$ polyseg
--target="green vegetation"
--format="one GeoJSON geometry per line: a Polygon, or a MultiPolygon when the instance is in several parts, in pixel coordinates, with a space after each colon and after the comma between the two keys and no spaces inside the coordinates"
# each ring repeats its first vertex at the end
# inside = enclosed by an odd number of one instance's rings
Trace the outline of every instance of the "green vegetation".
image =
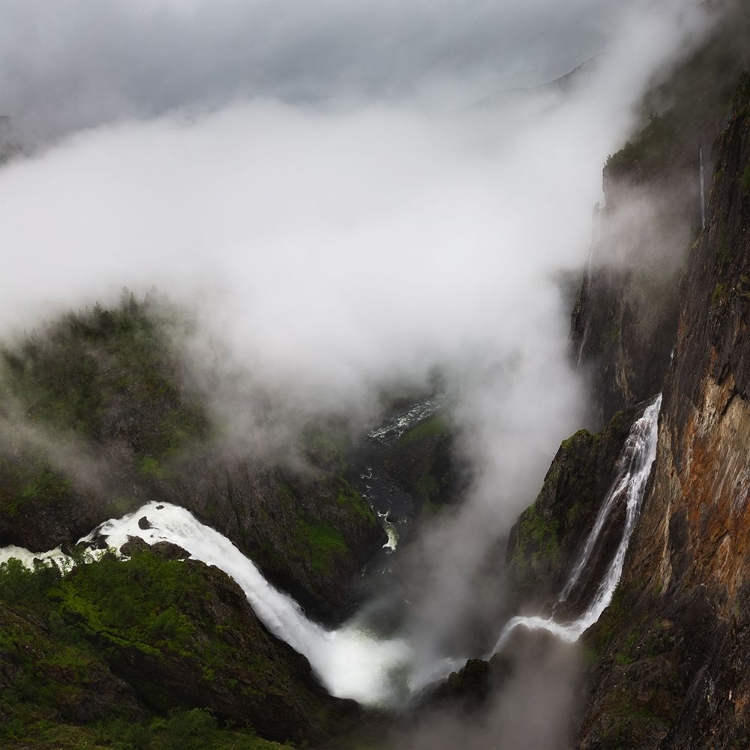
{"type": "Polygon", "coordinates": [[[427,515],[441,511],[461,494],[465,478],[456,471],[456,458],[454,452],[454,435],[448,423],[440,413],[435,413],[404,432],[389,452],[386,463],[390,475],[400,489],[414,497],[421,505],[421,514],[427,515]]]}
{"type": "Polygon", "coordinates": [[[211,713],[204,709],[179,710],[170,711],[167,718],[154,718],[149,721],[135,722],[120,719],[98,722],[91,726],[60,724],[40,720],[28,728],[17,722],[7,729],[2,739],[7,750],[35,747],[39,750],[269,750],[293,746],[280,744],[259,738],[252,731],[222,727],[211,713]]]}
{"type": "Polygon", "coordinates": [[[310,524],[300,519],[297,524],[295,535],[299,546],[308,549],[313,572],[324,575],[330,574],[332,569],[336,562],[348,554],[348,549],[343,536],[338,530],[327,524],[310,524]]]}
{"type": "MultiPolygon", "coordinates": [[[[258,730],[269,730],[268,714],[275,712],[273,732],[301,740],[309,730],[293,725],[306,715],[313,734],[329,719],[320,701],[294,680],[298,662],[273,645],[252,614],[241,592],[219,571],[199,563],[172,561],[148,550],[134,554],[129,561],[118,561],[112,554],[63,575],[55,566],[39,566],[31,572],[14,560],[0,566],[0,674],[4,682],[0,697],[0,744],[4,747],[80,747],[147,748],[226,747],[263,748],[271,746],[244,729],[222,730],[210,711],[216,696],[224,696],[215,703],[237,720],[254,722],[258,730]],[[227,709],[227,696],[233,696],[227,709]]],[[[317,529],[318,538],[328,539],[317,529]]]]}
{"type": "Polygon", "coordinates": [[[677,125],[674,110],[669,110],[660,115],[653,113],[649,115],[647,125],[619,151],[608,157],[604,170],[613,175],[627,173],[635,177],[647,173],[653,173],[669,168],[674,160],[674,152],[677,142],[677,125]]]}
{"type": "Polygon", "coordinates": [[[519,596],[551,594],[564,584],[563,577],[590,528],[598,508],[612,480],[613,469],[630,429],[634,415],[634,410],[615,412],[604,429],[593,435],[587,430],[581,429],[563,441],[545,477],[542,488],[534,503],[519,518],[509,550],[511,556],[510,567],[519,596]]]}
{"type": "Polygon", "coordinates": [[[419,441],[434,437],[446,437],[449,433],[448,426],[443,418],[439,415],[433,415],[404,433],[400,438],[398,442],[398,447],[404,447],[410,445],[419,441]]]}
{"type": "Polygon", "coordinates": [[[7,518],[16,518],[21,512],[24,505],[31,501],[40,501],[53,507],[72,495],[73,489],[70,480],[49,465],[43,452],[36,448],[28,448],[20,457],[14,458],[0,454],[0,509],[7,518]]]}
{"type": "Polygon", "coordinates": [[[339,426],[330,424],[326,425],[313,424],[306,427],[303,431],[302,435],[304,455],[312,465],[322,471],[325,476],[341,475],[347,468],[347,461],[346,454],[348,447],[348,440],[345,432],[339,426]]]}
{"type": "Polygon", "coordinates": [[[67,315],[46,330],[30,335],[13,348],[5,347],[1,353],[6,394],[23,404],[26,416],[53,428],[100,440],[114,435],[126,439],[136,456],[156,458],[171,456],[194,440],[204,438],[207,433],[207,420],[200,406],[185,395],[179,385],[179,361],[167,333],[168,326],[175,326],[174,314],[149,300],[139,304],[132,294],[124,293],[119,307],[109,310],[98,304],[86,312],[67,315]]]}
{"type": "Polygon", "coordinates": [[[716,307],[721,304],[724,299],[726,295],[726,285],[722,283],[717,282],[712,293],[711,300],[711,307],[716,307]]]}
{"type": "Polygon", "coordinates": [[[367,525],[372,527],[377,526],[377,521],[365,499],[360,495],[348,481],[342,479],[339,486],[340,488],[337,497],[337,502],[338,506],[345,508],[360,519],[367,525]]]}
{"type": "MultiPolygon", "coordinates": [[[[0,401],[11,424],[19,413],[34,427],[59,433],[65,442],[71,436],[96,443],[117,443],[131,452],[133,475],[146,480],[166,480],[173,462],[209,436],[208,422],[198,396],[186,389],[181,379],[179,358],[168,334],[177,326],[177,317],[169,308],[148,298],[142,303],[125,291],[120,306],[110,310],[96,304],[92,310],[63,316],[58,322],[0,350],[0,401]]],[[[16,517],[28,503],[59,506],[75,503],[75,488],[58,467],[63,462],[29,440],[19,439],[0,455],[0,515],[16,517]]]]}
{"type": "Polygon", "coordinates": [[[536,568],[540,565],[551,566],[556,563],[560,552],[559,535],[559,524],[556,518],[544,518],[534,503],[523,513],[519,520],[517,535],[517,549],[523,552],[523,556],[532,569],[536,568]]]}

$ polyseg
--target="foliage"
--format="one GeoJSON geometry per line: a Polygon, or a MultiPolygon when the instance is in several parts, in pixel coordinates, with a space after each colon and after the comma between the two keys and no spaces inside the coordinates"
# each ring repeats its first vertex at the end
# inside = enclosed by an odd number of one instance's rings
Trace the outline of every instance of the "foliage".
{"type": "Polygon", "coordinates": [[[14,518],[20,514],[24,505],[30,501],[39,500],[46,504],[54,506],[73,494],[73,487],[69,479],[49,465],[43,452],[35,448],[29,448],[20,455],[15,457],[0,454],[0,509],[8,518],[14,518]]]}
{"type": "MultiPolygon", "coordinates": [[[[237,607],[222,602],[223,574],[199,563],[168,560],[146,549],[125,562],[106,554],[99,562],[82,565],[64,575],[55,567],[38,565],[33,572],[14,559],[0,566],[0,671],[5,687],[0,693],[0,744],[4,747],[79,747],[146,748],[153,750],[236,747],[261,748],[276,746],[257,739],[251,732],[221,730],[211,713],[166,689],[158,674],[171,675],[173,671],[207,681],[207,692],[237,690],[239,676],[248,705],[260,716],[270,697],[303,708],[308,700],[283,671],[284,667],[262,642],[267,638],[255,620],[244,619],[237,607]],[[143,721],[143,710],[135,701],[136,696],[148,706],[151,717],[143,721]],[[123,699],[123,678],[130,684],[123,699]]],[[[310,703],[311,721],[321,721],[320,706],[310,703]]]]}
{"type": "Polygon", "coordinates": [[[345,557],[348,553],[346,542],[342,534],[329,524],[311,524],[301,519],[297,523],[295,535],[299,546],[305,547],[309,553],[313,571],[320,574],[328,574],[338,559],[345,557]]]}
{"type": "Polygon", "coordinates": [[[677,135],[676,130],[675,113],[670,110],[660,115],[655,113],[650,114],[646,125],[633,139],[628,141],[622,149],[614,154],[609,156],[606,162],[605,169],[611,175],[626,173],[635,176],[640,173],[656,173],[661,170],[667,169],[673,162],[677,135]]]}
{"type": "Polygon", "coordinates": [[[377,525],[377,521],[372,511],[366,501],[358,491],[346,480],[342,478],[339,485],[339,491],[337,497],[337,502],[338,506],[345,508],[360,519],[367,525],[372,527],[377,525]]]}
{"type": "MultiPolygon", "coordinates": [[[[209,436],[208,421],[198,396],[185,387],[177,352],[170,336],[177,325],[175,313],[162,304],[156,305],[151,297],[140,303],[131,294],[125,293],[119,306],[107,310],[97,303],[92,310],[64,315],[59,321],[0,350],[0,402],[23,414],[33,425],[89,441],[127,446],[132,454],[132,470],[135,477],[151,481],[168,479],[170,463],[209,436]]],[[[19,439],[0,454],[0,512],[8,518],[18,517],[27,506],[37,513],[41,505],[61,507],[75,502],[75,489],[44,448],[19,439]]]]}
{"type": "Polygon", "coordinates": [[[93,309],[66,315],[46,329],[29,335],[13,347],[4,347],[0,353],[5,394],[21,404],[28,418],[58,430],[72,431],[83,437],[98,440],[113,437],[124,438],[138,457],[168,457],[207,433],[207,419],[195,396],[186,395],[181,385],[179,358],[166,332],[174,322],[169,320],[169,313],[149,299],[141,303],[126,292],[119,307],[108,310],[97,303],[93,309]]]}
{"type": "Polygon", "coordinates": [[[439,415],[433,415],[405,432],[398,441],[398,446],[403,447],[430,438],[447,436],[449,433],[447,425],[444,419],[439,415]]]}
{"type": "Polygon", "coordinates": [[[517,536],[517,548],[522,555],[528,558],[533,569],[542,563],[551,565],[555,563],[559,554],[559,525],[556,518],[545,518],[538,510],[536,505],[531,505],[522,515],[519,521],[517,536]]]}
{"type": "Polygon", "coordinates": [[[289,746],[259,738],[252,731],[236,728],[220,727],[216,719],[205,709],[177,710],[169,712],[168,717],[139,722],[128,721],[121,719],[100,722],[92,726],[61,724],[43,720],[22,729],[16,724],[16,731],[7,731],[3,737],[4,747],[10,750],[32,747],[45,750],[155,750],[271,750],[289,746]]]}
{"type": "Polygon", "coordinates": [[[310,424],[304,429],[302,435],[304,454],[311,464],[328,476],[341,474],[345,471],[347,466],[346,453],[348,446],[347,436],[339,426],[333,425],[310,424]]]}

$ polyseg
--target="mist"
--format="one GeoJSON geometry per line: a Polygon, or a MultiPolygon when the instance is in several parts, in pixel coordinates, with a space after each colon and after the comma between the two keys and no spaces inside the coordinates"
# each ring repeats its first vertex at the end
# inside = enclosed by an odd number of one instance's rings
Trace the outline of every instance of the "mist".
{"type": "Polygon", "coordinates": [[[405,629],[427,670],[472,609],[483,606],[469,584],[488,552],[535,496],[558,443],[580,426],[586,407],[583,385],[570,365],[567,311],[557,274],[582,267],[590,244],[592,206],[601,199],[601,165],[624,141],[634,124],[633,106],[656,71],[688,46],[706,23],[699,10],[680,4],[581,0],[563,6],[543,0],[521,4],[473,2],[344,4],[333,0],[302,8],[290,2],[126,4],[67,0],[47,9],[43,3],[0,1],[6,23],[0,41],[0,69],[13,72],[0,82],[0,99],[31,155],[0,168],[0,224],[4,233],[4,267],[0,283],[0,336],[70,309],[116,298],[124,285],[140,293],[154,286],[191,311],[199,330],[188,346],[196,377],[210,372],[212,406],[230,434],[267,459],[287,454],[298,425],[314,414],[339,414],[363,427],[377,418],[382,391],[396,384],[423,388],[437,369],[446,379],[451,420],[460,428],[462,453],[475,481],[458,514],[429,529],[416,549],[423,564],[412,572],[419,595],[405,629]],[[496,104],[471,104],[504,88],[538,85],[567,72],[596,53],[598,63],[567,92],[545,88],[496,104]],[[272,418],[253,407],[253,393],[270,395],[272,418]]]}

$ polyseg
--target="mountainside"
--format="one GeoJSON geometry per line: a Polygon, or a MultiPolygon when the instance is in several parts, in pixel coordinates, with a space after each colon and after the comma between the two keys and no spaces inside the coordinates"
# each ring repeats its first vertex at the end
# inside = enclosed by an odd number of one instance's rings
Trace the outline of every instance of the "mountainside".
{"type": "Polygon", "coordinates": [[[348,583],[385,537],[368,505],[346,480],[346,442],[336,434],[313,426],[304,438],[310,469],[304,474],[269,465],[249,456],[225,457],[221,442],[221,425],[213,423],[206,396],[192,383],[180,351],[174,343],[184,323],[177,312],[148,299],[142,304],[126,293],[119,308],[109,310],[97,305],[89,312],[69,315],[46,330],[31,335],[3,351],[0,451],[0,544],[15,544],[39,553],[60,545],[69,546],[107,519],[135,509],[147,499],[160,499],[184,506],[218,529],[254,559],[266,574],[323,616],[337,619],[346,603],[348,583]]]}
{"type": "Polygon", "coordinates": [[[607,630],[604,662],[595,675],[594,704],[583,724],[582,747],[613,746],[612,701],[628,696],[633,713],[641,713],[642,732],[626,723],[618,728],[621,743],[627,737],[645,747],[743,747],[749,739],[747,640],[748,501],[750,493],[747,459],[750,446],[750,340],[747,333],[750,317],[750,247],[747,230],[750,224],[750,79],[744,78],[737,92],[730,120],[717,142],[715,175],[706,228],[690,252],[687,272],[681,287],[680,322],[673,363],[666,382],[652,482],[623,576],[617,613],[608,613],[591,637],[597,639],[607,630]],[[623,680],[639,687],[623,691],[623,680]],[[655,651],[646,644],[656,637],[655,651]],[[619,664],[613,656],[624,653],[619,664]]]}
{"type": "MultiPolygon", "coordinates": [[[[76,311],[0,345],[0,549],[0,561],[0,575],[0,746],[15,750],[31,748],[137,750],[317,748],[329,750],[407,750],[500,747],[515,750],[688,750],[750,747],[750,75],[750,14],[743,1],[708,3],[726,12],[700,46],[653,81],[641,104],[639,131],[603,167],[604,206],[596,206],[591,253],[571,316],[571,359],[591,395],[594,427],[579,430],[561,443],[532,503],[503,536],[480,507],[486,531],[461,513],[475,504],[505,501],[504,486],[473,494],[481,466],[473,466],[435,371],[421,392],[380,393],[386,420],[354,436],[330,413],[298,420],[288,455],[270,459],[231,439],[209,390],[222,384],[198,378],[186,344],[193,324],[183,311],[150,294],[141,301],[124,289],[120,304],[76,311]],[[149,510],[125,518],[126,537],[96,527],[144,507],[149,510]],[[348,692],[329,679],[321,663],[345,675],[348,692]],[[487,538],[453,539],[462,527],[487,538]],[[435,588],[434,600],[419,601],[420,587],[435,588]]],[[[559,81],[561,96],[595,69],[595,59],[559,81]]],[[[516,366],[510,356],[492,365],[504,374],[516,366]]]]}
{"type": "MultiPolygon", "coordinates": [[[[643,107],[668,106],[657,115],[653,109],[644,130],[608,161],[603,174],[607,205],[597,213],[600,228],[572,319],[572,335],[579,365],[588,368],[604,431],[593,437],[583,430],[562,443],[535,503],[519,517],[508,546],[509,570],[520,612],[539,612],[559,623],[571,622],[592,599],[622,535],[624,505],[612,512],[572,592],[555,603],[588,539],[607,490],[636,405],[663,390],[656,454],[641,513],[625,559],[622,577],[611,604],[582,638],[586,667],[569,746],[584,748],[729,748],[750,746],[748,662],[748,522],[750,431],[750,341],[747,337],[750,311],[750,82],[736,73],[748,56],[730,41],[747,38],[747,16],[734,16],[736,36],[723,24],[698,53],[649,94],[643,107]]],[[[435,694],[450,706],[483,703],[509,681],[508,665],[524,647],[544,655],[548,636],[518,629],[509,645],[488,663],[471,662],[435,694]]]]}
{"type": "MultiPolygon", "coordinates": [[[[313,427],[302,439],[310,469],[300,474],[247,457],[224,458],[220,426],[213,421],[205,396],[192,382],[175,341],[182,319],[166,305],[147,298],[142,304],[126,293],[119,307],[74,314],[3,348],[0,393],[0,541],[41,552],[60,546],[80,561],[89,553],[74,543],[102,522],[138,508],[146,500],[175,501],[224,533],[259,565],[264,573],[324,618],[342,619],[360,568],[386,537],[369,507],[346,479],[345,440],[334,432],[313,427]]],[[[348,725],[356,714],[351,703],[332,699],[320,686],[306,659],[272,636],[258,619],[239,586],[219,570],[185,558],[188,553],[163,543],[152,548],[133,542],[122,549],[129,562],[108,557],[62,574],[55,568],[27,572],[19,565],[0,565],[0,618],[4,627],[0,663],[0,734],[4,747],[120,747],[172,747],[184,742],[196,747],[266,747],[256,734],[279,741],[317,742],[348,725]],[[239,727],[231,735],[217,723],[239,727]]]]}
{"type": "Polygon", "coordinates": [[[746,2],[723,4],[723,14],[701,46],[666,75],[655,81],[639,107],[646,126],[606,162],[603,174],[604,207],[595,212],[594,242],[578,299],[572,312],[571,329],[578,365],[589,373],[598,419],[603,424],[618,410],[638,403],[660,391],[669,365],[678,323],[678,286],[685,269],[687,248],[703,227],[714,160],[711,147],[730,109],[733,92],[742,69],[750,63],[746,39],[749,32],[746,2]]]}

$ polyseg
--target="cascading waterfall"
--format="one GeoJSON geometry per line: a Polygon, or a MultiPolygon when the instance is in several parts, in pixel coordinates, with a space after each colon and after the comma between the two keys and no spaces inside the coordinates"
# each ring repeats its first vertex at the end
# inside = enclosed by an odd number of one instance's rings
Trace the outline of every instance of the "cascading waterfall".
{"type": "MultiPolygon", "coordinates": [[[[256,614],[271,632],[307,658],[320,681],[332,695],[371,705],[393,705],[463,666],[466,658],[443,658],[429,664],[417,664],[410,645],[401,638],[381,639],[371,632],[356,618],[336,630],[329,630],[310,620],[296,601],[269,584],[255,565],[229,540],[213,529],[201,523],[187,510],[167,503],[150,502],[123,518],[105,522],[78,543],[105,538],[109,548],[118,550],[132,537],[138,537],[150,544],[165,541],[181,546],[196,560],[218,567],[239,584],[256,614]],[[145,515],[148,521],[144,529],[139,522],[145,515]]],[[[629,541],[637,521],[656,449],[657,423],[661,400],[660,395],[633,426],[618,464],[618,474],[601,508],[593,528],[559,599],[564,601],[581,576],[608,517],[621,498],[626,501],[626,520],[622,538],[615,555],[589,607],[581,617],[569,624],[538,616],[512,618],[505,626],[492,653],[500,652],[513,630],[520,626],[530,629],[544,629],[565,641],[573,642],[596,621],[610,602],[621,575],[629,541]]],[[[0,563],[14,557],[33,568],[35,560],[57,563],[65,571],[76,563],[58,549],[45,553],[32,553],[16,547],[0,548],[0,563]]],[[[99,558],[107,550],[95,549],[90,554],[90,561],[99,558]]]]}
{"type": "Polygon", "coordinates": [[[131,537],[139,537],[150,544],[162,541],[173,542],[188,551],[192,558],[221,569],[239,584],[256,614],[271,632],[307,658],[323,685],[333,696],[351,698],[365,704],[385,704],[395,699],[393,672],[409,661],[410,651],[406,643],[399,639],[385,640],[376,638],[354,621],[336,630],[328,630],[307,618],[298,603],[269,584],[255,565],[229,540],[213,529],[202,524],[185,509],[165,503],[151,502],[122,519],[107,521],[81,541],[89,541],[104,535],[109,546],[118,549],[131,537]],[[141,529],[137,520],[145,515],[152,527],[141,529]]]}
{"type": "Polygon", "coordinates": [[[606,520],[619,499],[624,496],[626,504],[626,519],[621,541],[592,601],[584,613],[571,623],[558,623],[554,619],[540,616],[517,616],[508,621],[503,629],[491,654],[502,650],[511,634],[516,628],[521,627],[531,630],[545,630],[567,642],[574,642],[590,627],[597,622],[603,611],[609,606],[621,576],[630,539],[638,519],[652,465],[656,455],[658,419],[662,398],[661,394],[648,406],[641,418],[634,423],[620,459],[620,470],[607,496],[581,554],[557,602],[565,600],[576,583],[585,567],[606,520]]]}
{"type": "MultiPolygon", "coordinates": [[[[229,540],[213,529],[201,523],[187,510],[167,503],[150,502],[124,518],[107,521],[77,543],[84,543],[105,538],[109,549],[119,550],[131,537],[138,537],[150,544],[165,541],[178,545],[188,552],[192,558],[221,569],[241,586],[255,613],[271,632],[307,658],[320,681],[332,695],[371,705],[385,705],[397,701],[399,691],[408,693],[417,688],[405,675],[399,684],[395,674],[410,663],[411,651],[405,641],[398,639],[381,639],[368,632],[356,619],[336,630],[328,630],[307,618],[299,604],[269,584],[255,565],[229,540]],[[149,528],[141,528],[138,521],[146,516],[149,528]]],[[[45,563],[53,562],[66,571],[75,566],[74,560],[58,549],[45,553],[35,553],[13,546],[0,549],[0,563],[15,557],[32,569],[36,560],[45,563]]],[[[107,550],[95,549],[88,555],[91,562],[101,557],[107,550]]]]}

